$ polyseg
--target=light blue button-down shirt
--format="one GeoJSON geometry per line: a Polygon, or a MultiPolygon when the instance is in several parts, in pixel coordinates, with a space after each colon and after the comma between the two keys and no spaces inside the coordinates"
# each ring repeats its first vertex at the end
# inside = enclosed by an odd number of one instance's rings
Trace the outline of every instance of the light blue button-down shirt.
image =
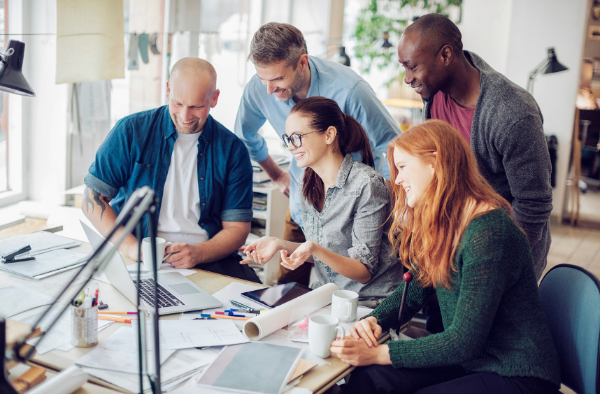
{"type": "MultiPolygon", "coordinates": [[[[385,158],[388,143],[401,133],[399,127],[376,96],[370,85],[350,68],[328,60],[309,56],[309,64],[311,75],[310,87],[307,97],[320,96],[332,99],[337,102],[343,112],[354,117],[365,129],[369,137],[375,161],[375,167],[389,181],[389,169],[385,158]]],[[[255,74],[246,86],[239,107],[234,129],[238,137],[244,141],[253,160],[259,162],[263,161],[269,156],[265,140],[258,132],[267,119],[279,135],[285,134],[285,123],[290,111],[295,104],[294,100],[280,101],[273,95],[269,95],[266,88],[255,74]]],[[[302,220],[298,182],[303,171],[297,164],[293,157],[289,169],[291,179],[290,192],[290,208],[292,219],[302,227],[302,220]]],[[[359,160],[360,156],[357,152],[354,157],[359,160]]]]}

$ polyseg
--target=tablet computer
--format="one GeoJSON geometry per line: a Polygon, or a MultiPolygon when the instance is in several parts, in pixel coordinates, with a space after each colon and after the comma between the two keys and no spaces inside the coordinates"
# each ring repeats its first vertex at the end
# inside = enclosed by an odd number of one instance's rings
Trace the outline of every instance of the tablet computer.
{"type": "Polygon", "coordinates": [[[249,299],[266,307],[271,309],[283,304],[311,291],[309,287],[303,285],[295,282],[290,282],[290,283],[278,285],[272,287],[241,293],[242,297],[249,299]]]}

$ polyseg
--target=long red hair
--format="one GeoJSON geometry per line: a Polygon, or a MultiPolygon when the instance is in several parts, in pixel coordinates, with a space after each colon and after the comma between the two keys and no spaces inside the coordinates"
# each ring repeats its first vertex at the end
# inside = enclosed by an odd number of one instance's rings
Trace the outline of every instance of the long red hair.
{"type": "Polygon", "coordinates": [[[461,237],[467,225],[483,208],[488,209],[501,208],[511,213],[511,205],[496,192],[478,171],[476,160],[468,144],[458,131],[444,121],[431,120],[413,127],[393,140],[388,146],[388,158],[392,185],[392,196],[395,203],[391,216],[392,222],[389,234],[389,239],[405,267],[415,270],[417,280],[424,286],[442,286],[450,290],[452,274],[456,270],[454,259],[461,237]],[[423,163],[433,165],[434,171],[433,178],[416,207],[409,207],[403,187],[395,184],[398,171],[394,163],[394,152],[396,148],[420,159],[423,163]]]}

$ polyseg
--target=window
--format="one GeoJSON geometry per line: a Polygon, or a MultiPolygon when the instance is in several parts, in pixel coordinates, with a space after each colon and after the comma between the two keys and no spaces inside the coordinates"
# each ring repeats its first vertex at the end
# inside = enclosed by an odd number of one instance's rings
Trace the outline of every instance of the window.
{"type": "MultiPolygon", "coordinates": [[[[1,92],[0,95],[0,193],[8,191],[8,131],[8,118],[7,114],[8,100],[8,93],[1,92]]],[[[8,32],[7,25],[5,1],[0,1],[0,31],[6,33],[8,32]]],[[[4,35],[0,35],[0,48],[4,49],[8,41],[4,35]]]]}

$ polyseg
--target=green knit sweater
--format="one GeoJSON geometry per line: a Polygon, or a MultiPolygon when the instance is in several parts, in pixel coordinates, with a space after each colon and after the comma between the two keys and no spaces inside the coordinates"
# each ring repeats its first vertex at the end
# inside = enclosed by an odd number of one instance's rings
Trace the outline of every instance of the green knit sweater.
{"type": "MultiPolygon", "coordinates": [[[[470,372],[490,372],[509,377],[536,377],[560,385],[560,372],[558,358],[541,304],[529,244],[525,235],[503,210],[493,210],[473,219],[466,228],[458,248],[455,260],[456,272],[453,276],[452,289],[424,287],[413,281],[409,284],[402,321],[407,321],[420,310],[430,296],[437,291],[445,331],[412,341],[389,341],[388,345],[393,367],[420,368],[460,364],[470,372]]],[[[376,317],[383,329],[396,328],[401,297],[404,283],[370,314],[376,317]]]]}

